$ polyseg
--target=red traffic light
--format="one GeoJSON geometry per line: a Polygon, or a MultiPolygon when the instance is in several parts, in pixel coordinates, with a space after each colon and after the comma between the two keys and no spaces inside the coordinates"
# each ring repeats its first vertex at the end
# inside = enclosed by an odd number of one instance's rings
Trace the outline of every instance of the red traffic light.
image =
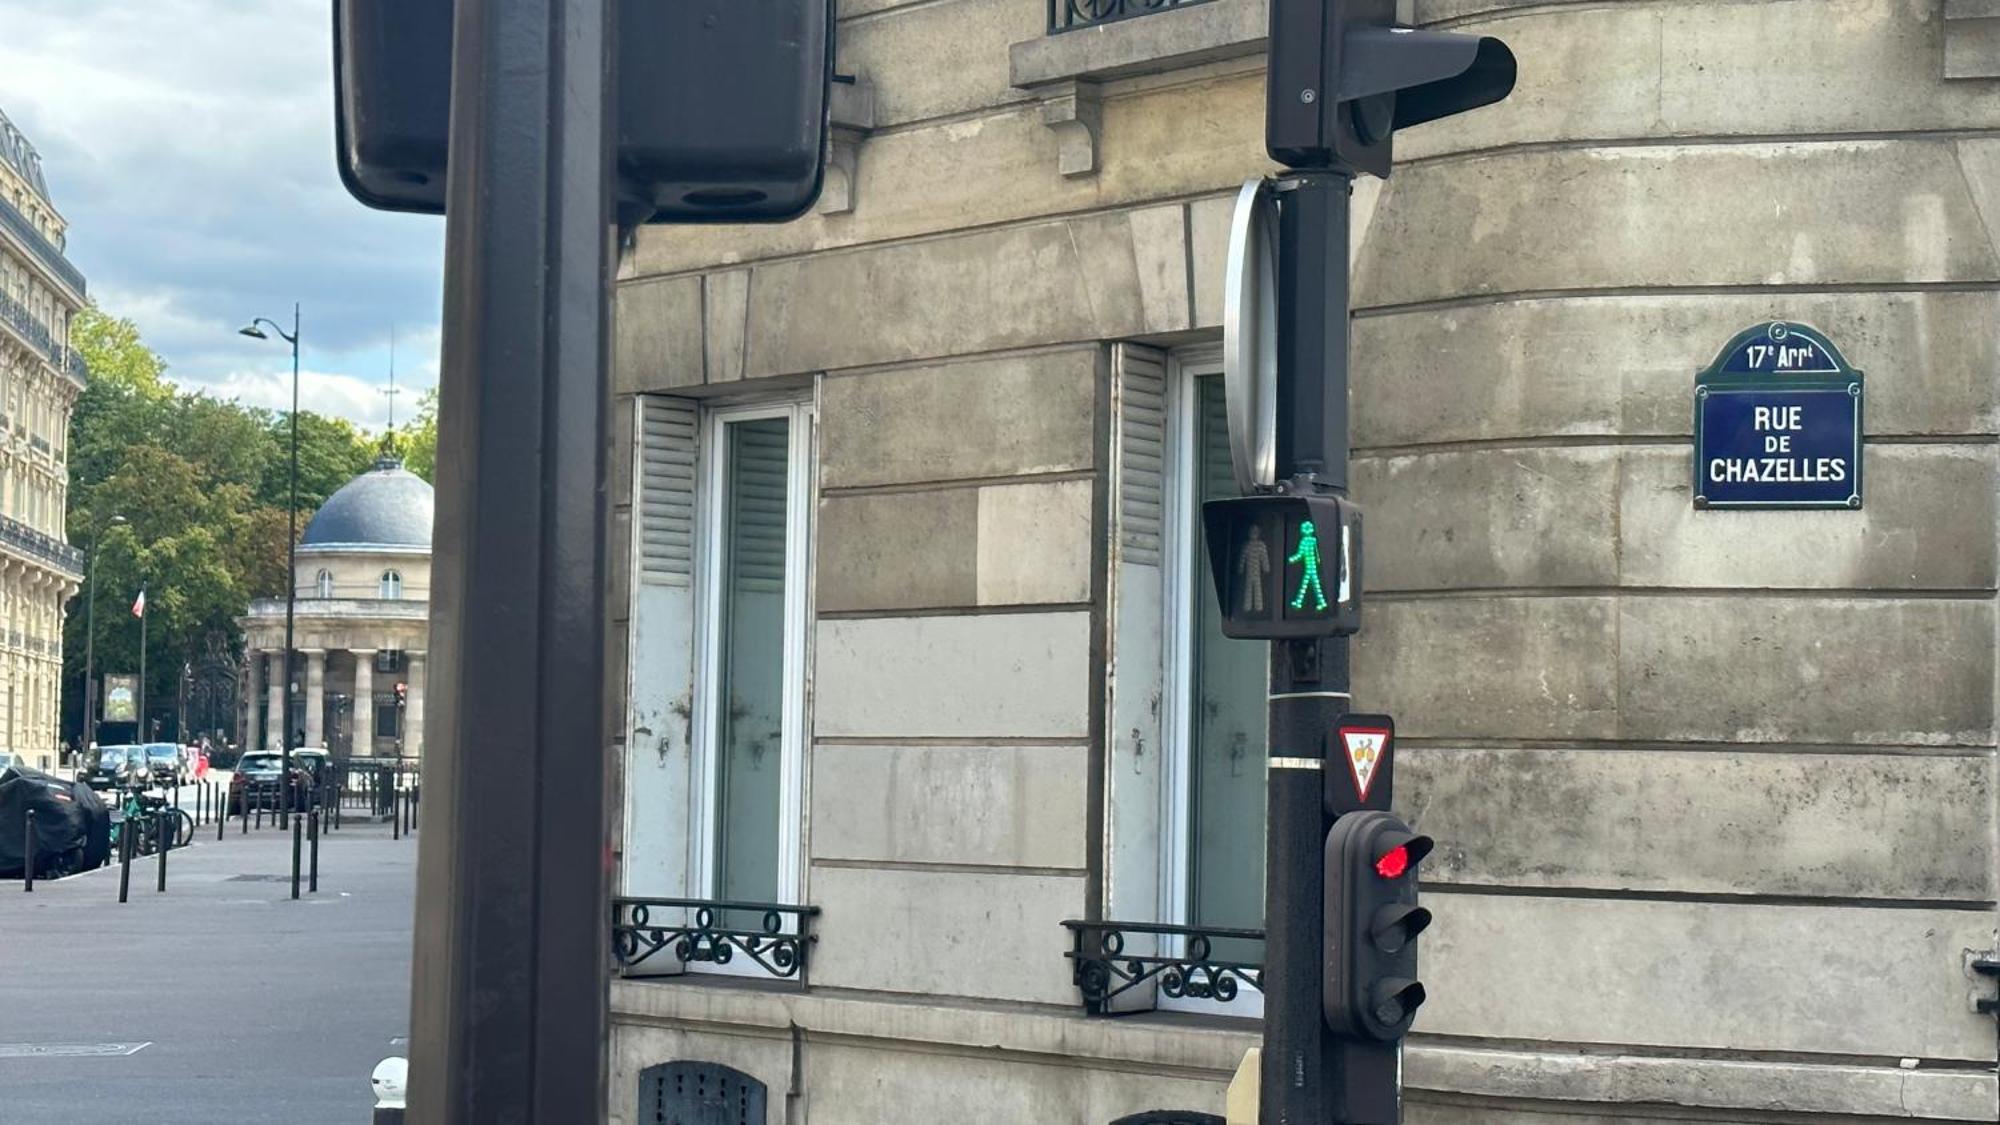
{"type": "Polygon", "coordinates": [[[1398,879],[1407,872],[1411,860],[1407,847],[1399,845],[1376,860],[1375,869],[1385,879],[1398,879]]]}

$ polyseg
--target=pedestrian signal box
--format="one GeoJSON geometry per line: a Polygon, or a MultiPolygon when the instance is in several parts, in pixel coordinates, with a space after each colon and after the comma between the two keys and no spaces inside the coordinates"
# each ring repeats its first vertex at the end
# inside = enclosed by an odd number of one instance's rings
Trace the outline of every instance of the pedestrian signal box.
{"type": "Polygon", "coordinates": [[[1202,506],[1207,545],[1226,637],[1250,639],[1291,639],[1353,634],[1359,630],[1361,538],[1361,512],[1355,504],[1335,496],[1275,494],[1209,501],[1202,506]]]}

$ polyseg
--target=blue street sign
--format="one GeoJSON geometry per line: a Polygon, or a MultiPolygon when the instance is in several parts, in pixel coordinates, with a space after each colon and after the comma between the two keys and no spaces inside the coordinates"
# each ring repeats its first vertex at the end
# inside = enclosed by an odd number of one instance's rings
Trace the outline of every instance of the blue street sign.
{"type": "Polygon", "coordinates": [[[1774,321],[1740,332],[1696,379],[1694,422],[1694,505],[1699,509],[1754,508],[1861,508],[1861,468],[1863,377],[1820,332],[1802,325],[1774,321]]]}

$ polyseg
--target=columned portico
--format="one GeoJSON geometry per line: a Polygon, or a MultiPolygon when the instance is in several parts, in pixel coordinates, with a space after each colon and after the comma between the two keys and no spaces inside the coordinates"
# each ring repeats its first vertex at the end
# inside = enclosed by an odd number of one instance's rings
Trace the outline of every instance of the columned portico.
{"type": "Polygon", "coordinates": [[[413,757],[420,753],[423,740],[423,712],[425,688],[425,658],[427,654],[423,652],[411,652],[406,654],[408,665],[406,684],[407,692],[404,714],[404,754],[413,757]]]}
{"type": "Polygon", "coordinates": [[[324,747],[324,712],[326,653],[323,648],[301,649],[306,664],[304,733],[303,746],[324,747]]]}
{"type": "Polygon", "coordinates": [[[281,649],[265,650],[266,678],[268,701],[264,744],[267,749],[277,750],[283,747],[284,731],[285,684],[284,653],[281,649]]]}
{"type": "Polygon", "coordinates": [[[370,648],[350,649],[354,661],[352,718],[353,744],[356,749],[372,747],[375,730],[375,720],[373,676],[377,650],[370,648]]]}

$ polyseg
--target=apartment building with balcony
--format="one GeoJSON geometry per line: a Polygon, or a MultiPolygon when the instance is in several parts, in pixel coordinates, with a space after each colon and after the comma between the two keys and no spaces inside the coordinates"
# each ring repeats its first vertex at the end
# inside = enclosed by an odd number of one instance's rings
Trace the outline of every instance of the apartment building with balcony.
{"type": "Polygon", "coordinates": [[[65,527],[69,418],[88,377],[87,365],[69,343],[70,321],[88,301],[84,277],[64,256],[65,221],[52,203],[37,152],[29,140],[0,112],[0,745],[46,767],[56,764],[62,682],[62,624],[65,604],[77,591],[83,575],[80,553],[68,544],[65,527]]]}
{"type": "MultiPolygon", "coordinates": [[[[1502,105],[1399,135],[1394,178],[1355,186],[1354,495],[1368,512],[1364,631],[1354,645],[1354,707],[1399,721],[1398,806],[1439,844],[1426,866],[1425,1004],[1404,1057],[1409,1123],[1992,1121],[1997,1117],[1993,985],[1971,963],[1996,947],[1995,582],[2000,365],[2000,6],[1955,0],[1405,0],[1412,23],[1504,37],[1519,58],[1519,87],[1502,105]],[[1695,376],[1739,330],[1777,320],[1819,328],[1866,374],[1865,498],[1846,511],[1715,511],[1698,507],[1691,481],[1695,376]]],[[[614,1121],[639,1125],[701,1096],[768,1125],[1092,1125],[1221,1114],[1225,1083],[1260,1033],[1266,650],[1221,638],[1202,560],[1198,502],[1233,491],[1218,376],[1228,219],[1240,184],[1274,169],[1263,150],[1265,0],[840,0],[829,182],[815,213],[786,226],[645,229],[623,261],[617,304],[614,637],[619,780],[610,1093],[614,1121]]]]}

